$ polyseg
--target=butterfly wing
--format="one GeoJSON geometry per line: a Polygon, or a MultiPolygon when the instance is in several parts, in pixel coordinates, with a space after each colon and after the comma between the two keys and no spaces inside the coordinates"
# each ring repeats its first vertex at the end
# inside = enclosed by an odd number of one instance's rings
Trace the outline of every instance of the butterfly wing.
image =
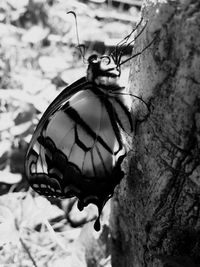
{"type": "Polygon", "coordinates": [[[100,212],[104,204],[113,193],[115,187],[119,182],[123,176],[121,169],[121,164],[126,154],[125,147],[121,139],[120,128],[125,128],[131,129],[131,124],[129,114],[125,106],[121,100],[105,96],[93,83],[87,82],[85,78],[82,78],[64,90],[52,103],[45,112],[40,121],[36,129],[27,152],[25,167],[27,176],[30,184],[34,190],[43,195],[64,198],[76,196],[79,200],[79,208],[81,209],[89,203],[93,203],[97,205],[100,212]]]}
{"type": "Polygon", "coordinates": [[[126,93],[121,95],[116,93],[111,95],[109,99],[110,102],[114,111],[115,120],[120,129],[121,129],[128,134],[131,134],[133,131],[133,119],[130,112],[132,103],[132,99],[130,95],[126,93]]]}
{"type": "Polygon", "coordinates": [[[64,89],[54,100],[49,106],[44,113],[41,119],[38,124],[30,143],[29,146],[27,153],[27,155],[29,150],[35,142],[37,138],[40,134],[41,130],[43,127],[46,121],[48,121],[51,115],[65,103],[72,95],[79,91],[87,85],[87,82],[85,77],[82,77],[82,78],[73,83],[64,89]]]}

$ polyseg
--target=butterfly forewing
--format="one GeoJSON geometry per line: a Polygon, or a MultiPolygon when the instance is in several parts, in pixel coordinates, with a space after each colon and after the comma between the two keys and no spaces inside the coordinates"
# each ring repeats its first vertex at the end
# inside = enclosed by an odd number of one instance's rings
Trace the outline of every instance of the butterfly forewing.
{"type": "Polygon", "coordinates": [[[133,131],[133,124],[132,117],[130,112],[133,98],[127,93],[122,94],[112,93],[110,98],[109,99],[114,111],[115,120],[121,129],[128,134],[132,133],[133,131]]]}

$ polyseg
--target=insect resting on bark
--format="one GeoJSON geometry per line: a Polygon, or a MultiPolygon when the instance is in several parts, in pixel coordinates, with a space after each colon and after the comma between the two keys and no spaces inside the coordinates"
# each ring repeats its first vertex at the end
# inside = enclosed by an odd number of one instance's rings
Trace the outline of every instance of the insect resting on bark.
{"type": "MultiPolygon", "coordinates": [[[[100,56],[96,54],[90,55],[87,61],[88,66],[86,76],[81,78],[64,89],[49,106],[44,113],[37,126],[30,142],[27,152],[25,162],[25,170],[29,183],[34,190],[40,194],[48,197],[65,198],[78,197],[78,209],[81,210],[90,203],[95,204],[98,208],[99,214],[95,222],[94,227],[96,230],[100,230],[100,216],[103,208],[108,199],[112,197],[115,188],[120,182],[125,173],[121,170],[121,165],[127,153],[126,145],[123,141],[122,135],[124,131],[129,134],[133,132],[133,126],[129,103],[131,98],[135,97],[145,103],[140,97],[126,92],[126,88],[120,85],[118,81],[121,73],[121,66],[126,62],[139,55],[149,47],[152,42],[146,46],[143,50],[124,60],[122,60],[125,51],[141,34],[146,26],[131,40],[132,35],[142,23],[142,18],[138,25],[120,42],[116,46],[110,55],[104,55],[100,56]]],[[[74,12],[70,11],[75,16],[77,39],[79,44],[76,16],[74,12]]],[[[79,45],[80,52],[84,58],[83,51],[79,45]]]]}

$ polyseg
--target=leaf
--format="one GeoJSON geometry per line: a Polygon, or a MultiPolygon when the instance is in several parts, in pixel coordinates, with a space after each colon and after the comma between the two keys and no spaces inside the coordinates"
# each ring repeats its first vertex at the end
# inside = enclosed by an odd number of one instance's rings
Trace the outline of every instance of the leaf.
{"type": "Polygon", "coordinates": [[[16,243],[19,241],[19,233],[16,227],[15,223],[15,219],[10,209],[2,205],[0,205],[0,244],[2,245],[9,242],[16,243]]]}
{"type": "Polygon", "coordinates": [[[16,174],[10,172],[9,168],[4,169],[6,170],[0,171],[0,182],[3,183],[10,184],[14,184],[19,183],[22,179],[22,178],[21,174],[16,173],[16,174]]]}
{"type": "Polygon", "coordinates": [[[7,1],[9,4],[10,5],[15,9],[20,9],[25,7],[29,5],[28,4],[29,0],[22,0],[18,1],[14,0],[7,0],[7,1]]]}
{"type": "Polygon", "coordinates": [[[45,29],[39,26],[34,26],[32,27],[23,35],[22,40],[24,42],[32,43],[35,44],[40,42],[45,39],[48,35],[49,33],[49,29],[45,29]]]}
{"type": "MultiPolygon", "coordinates": [[[[63,258],[58,258],[53,261],[48,264],[50,264],[49,267],[59,267],[68,266],[72,266],[71,263],[71,258],[68,256],[67,256],[63,258]]],[[[79,267],[81,267],[80,265],[79,267]]]]}
{"type": "Polygon", "coordinates": [[[21,123],[20,125],[16,125],[11,127],[10,132],[13,136],[21,136],[22,138],[22,135],[26,135],[26,134],[30,129],[32,127],[32,123],[30,120],[29,122],[21,123]]]}
{"type": "Polygon", "coordinates": [[[69,65],[63,57],[59,56],[55,57],[47,56],[41,56],[38,61],[39,65],[42,70],[42,71],[57,74],[57,72],[59,72],[69,67],[69,65]]]}
{"type": "Polygon", "coordinates": [[[14,127],[14,123],[12,119],[12,115],[9,111],[9,113],[1,113],[0,116],[0,122],[1,120],[0,127],[0,132],[8,129],[12,127],[13,125],[14,127]]]}
{"type": "Polygon", "coordinates": [[[23,201],[22,204],[23,216],[24,224],[34,227],[38,224],[40,224],[47,220],[49,220],[53,219],[57,217],[64,217],[64,211],[63,211],[56,206],[51,204],[46,198],[39,196],[34,198],[29,194],[28,193],[26,197],[23,201]]]}

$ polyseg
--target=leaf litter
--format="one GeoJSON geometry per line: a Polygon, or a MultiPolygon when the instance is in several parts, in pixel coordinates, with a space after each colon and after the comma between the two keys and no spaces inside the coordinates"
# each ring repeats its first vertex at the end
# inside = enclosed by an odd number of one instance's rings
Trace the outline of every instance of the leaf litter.
{"type": "MultiPolygon", "coordinates": [[[[102,217],[104,224],[102,231],[96,235],[93,230],[93,221],[98,212],[90,204],[84,213],[77,212],[76,205],[76,199],[56,200],[48,200],[39,196],[29,188],[24,171],[24,159],[28,143],[43,112],[64,87],[85,75],[86,67],[83,63],[77,47],[74,18],[66,14],[69,10],[75,11],[78,19],[79,38],[86,47],[86,57],[92,53],[109,53],[113,48],[134,26],[140,15],[141,0],[133,1],[136,5],[124,0],[103,1],[78,1],[50,0],[46,1],[40,0],[0,0],[0,266],[14,266],[18,267],[41,266],[55,267],[66,266],[79,267],[83,266],[107,267],[111,266],[110,257],[108,222],[110,203],[102,217]]],[[[128,72],[124,71],[126,77],[128,72]]]]}

